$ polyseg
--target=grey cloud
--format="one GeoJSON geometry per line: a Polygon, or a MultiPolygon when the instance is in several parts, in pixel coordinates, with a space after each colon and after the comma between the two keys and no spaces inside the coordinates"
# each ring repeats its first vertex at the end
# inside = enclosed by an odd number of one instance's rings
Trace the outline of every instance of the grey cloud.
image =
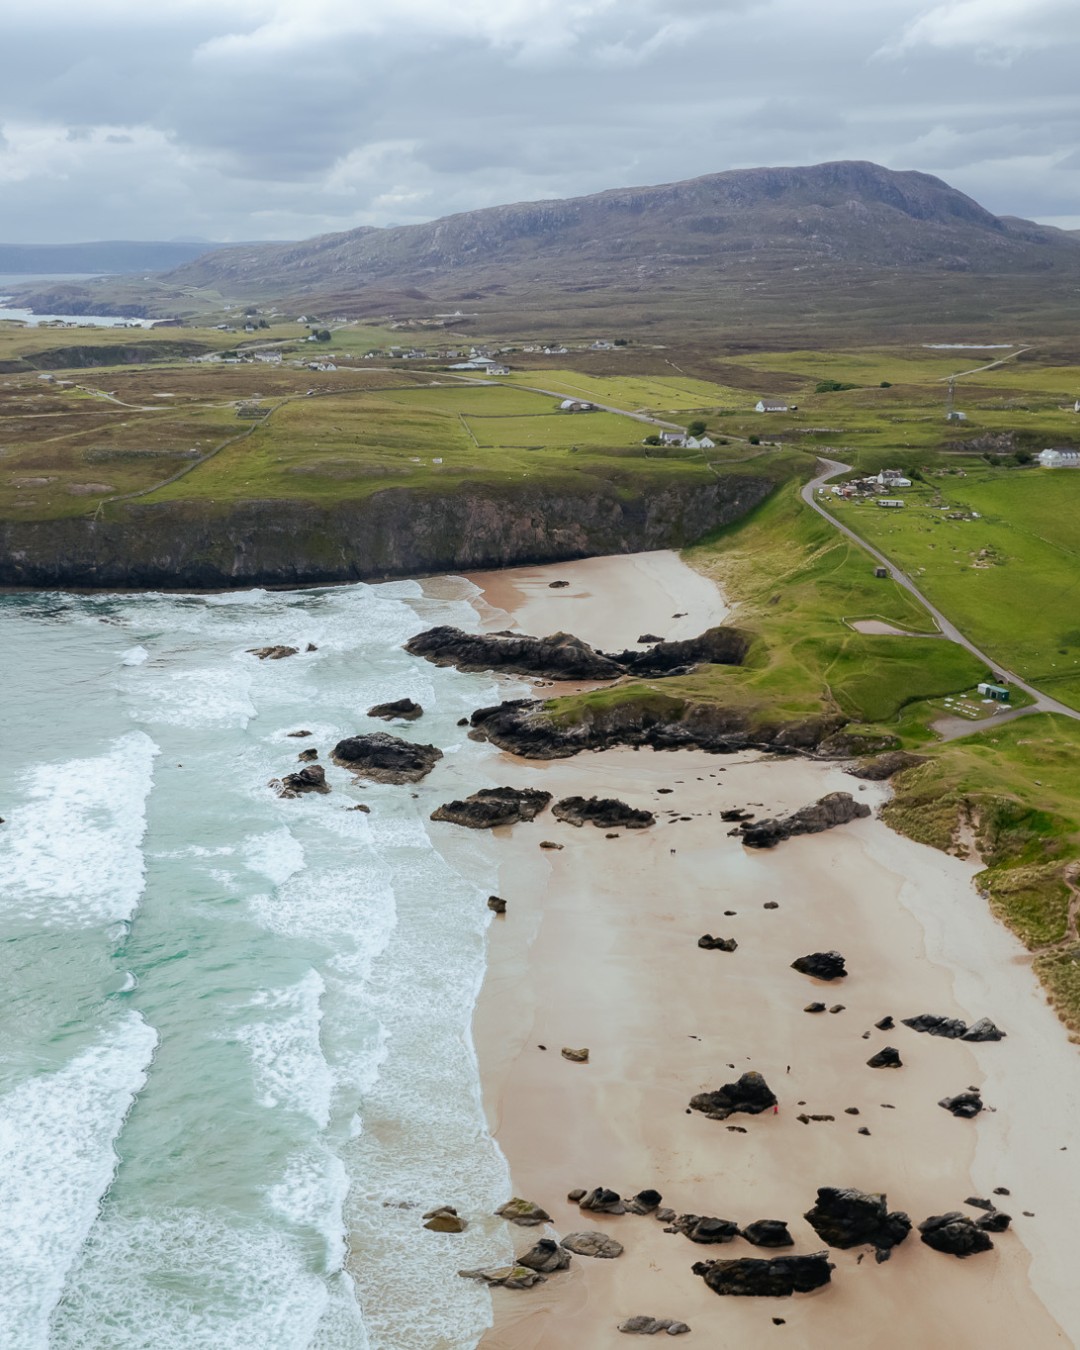
{"type": "Polygon", "coordinates": [[[874,55],[897,44],[925,8],[921,0],[819,0],[814,8],[793,0],[617,0],[565,0],[566,41],[549,47],[528,43],[526,23],[501,42],[494,21],[471,32],[461,24],[423,24],[416,5],[402,5],[398,21],[374,33],[317,28],[278,43],[215,42],[258,26],[227,4],[144,18],[134,2],[124,19],[117,0],[104,18],[83,7],[58,25],[53,1],[48,15],[7,24],[0,118],[9,130],[5,163],[19,153],[18,127],[54,126],[71,138],[5,183],[1,237],[52,237],[199,234],[215,238],[295,237],[362,224],[415,220],[509,200],[566,195],[758,164],[857,158],[941,173],[994,210],[1019,214],[1080,214],[1080,180],[1075,157],[1080,106],[1067,42],[1015,58],[1004,77],[966,49],[911,45],[896,59],[874,55]]]}

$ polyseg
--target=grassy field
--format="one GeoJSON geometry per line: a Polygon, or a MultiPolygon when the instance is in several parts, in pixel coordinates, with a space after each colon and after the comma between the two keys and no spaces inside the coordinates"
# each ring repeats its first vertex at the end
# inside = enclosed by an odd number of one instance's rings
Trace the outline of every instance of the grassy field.
{"type": "MultiPolygon", "coordinates": [[[[743,391],[691,377],[658,374],[653,376],[589,375],[565,369],[541,369],[514,370],[510,376],[501,378],[508,382],[538,386],[572,398],[579,398],[632,411],[640,411],[662,418],[669,413],[677,421],[680,414],[710,410],[746,399],[743,391]]],[[[656,357],[658,366],[664,358],[656,357]]]]}
{"type": "Polygon", "coordinates": [[[902,566],[933,601],[977,644],[1005,665],[1069,705],[1080,708],[1080,537],[1075,524],[1080,506],[1080,473],[1032,468],[1006,471],[985,466],[960,475],[933,476],[903,493],[908,505],[901,511],[882,511],[872,504],[836,503],[835,514],[902,566]]]}

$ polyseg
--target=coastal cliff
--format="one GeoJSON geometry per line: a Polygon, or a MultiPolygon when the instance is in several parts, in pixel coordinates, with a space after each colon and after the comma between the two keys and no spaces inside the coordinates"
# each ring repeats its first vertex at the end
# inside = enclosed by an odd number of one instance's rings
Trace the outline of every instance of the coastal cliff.
{"type": "Polygon", "coordinates": [[[294,499],[240,501],[226,504],[202,501],[134,501],[114,504],[96,517],[0,522],[0,585],[12,587],[143,588],[223,588],[256,585],[283,586],[384,579],[430,573],[500,567],[685,546],[719,526],[738,520],[765,499],[776,484],[766,476],[727,474],[710,482],[650,484],[635,488],[590,482],[588,491],[537,486],[464,485],[450,495],[395,487],[360,498],[318,503],[294,499]]]}

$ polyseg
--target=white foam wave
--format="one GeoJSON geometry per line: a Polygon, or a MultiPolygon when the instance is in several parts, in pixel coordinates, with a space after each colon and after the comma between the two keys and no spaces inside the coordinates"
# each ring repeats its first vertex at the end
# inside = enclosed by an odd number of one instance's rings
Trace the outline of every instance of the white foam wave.
{"type": "Polygon", "coordinates": [[[146,684],[140,687],[145,702],[137,713],[142,721],[187,728],[225,728],[244,729],[257,712],[250,696],[250,676],[233,666],[226,665],[179,670],[155,669],[147,676],[146,684]]]}
{"type": "Polygon", "coordinates": [[[283,886],[290,878],[302,871],[305,861],[305,853],[302,845],[286,826],[245,840],[241,853],[248,868],[266,877],[277,887],[283,886]]]}
{"type": "Polygon", "coordinates": [[[343,1274],[328,1277],[305,1261],[303,1240],[276,1225],[245,1222],[236,1215],[205,1209],[163,1209],[147,1216],[105,1215],[92,1232],[81,1261],[72,1273],[53,1321],[50,1350],[276,1350],[368,1350],[368,1342],[350,1281],[343,1274]]]}
{"type": "Polygon", "coordinates": [[[121,659],[122,666],[132,667],[141,665],[145,663],[149,657],[149,653],[147,649],[140,644],[124,652],[121,659]]]}
{"type": "Polygon", "coordinates": [[[326,1243],[326,1273],[332,1273],[342,1268],[346,1252],[345,1233],[342,1215],[344,1202],[349,1190],[349,1179],[342,1159],[322,1148],[303,1152],[289,1159],[282,1178],[268,1190],[268,1200],[272,1208],[294,1224],[320,1231],[326,1243]]]}
{"type": "Polygon", "coordinates": [[[317,971],[311,970],[295,986],[258,995],[251,1006],[267,1009],[273,1016],[240,1028],[235,1036],[248,1047],[254,1069],[256,1086],[264,1106],[279,1107],[305,1113],[323,1129],[329,1122],[334,1079],[320,1046],[321,1000],[325,986],[317,971]]]}
{"type": "Polygon", "coordinates": [[[141,731],[123,735],[105,755],[41,766],[32,771],[20,805],[13,809],[0,839],[0,870],[7,891],[6,910],[47,926],[100,924],[131,919],[145,885],[141,843],[146,829],[146,802],[151,789],[157,745],[141,731]]]}
{"type": "Polygon", "coordinates": [[[21,1082],[0,1099],[0,1329],[0,1339],[7,1350],[37,1350],[46,1343],[49,1316],[62,1291],[65,1277],[94,1222],[102,1195],[110,1184],[118,1160],[112,1146],[135,1096],[143,1086],[158,1035],[135,1011],[124,1014],[98,1041],[82,1051],[61,1069],[21,1082]]]}

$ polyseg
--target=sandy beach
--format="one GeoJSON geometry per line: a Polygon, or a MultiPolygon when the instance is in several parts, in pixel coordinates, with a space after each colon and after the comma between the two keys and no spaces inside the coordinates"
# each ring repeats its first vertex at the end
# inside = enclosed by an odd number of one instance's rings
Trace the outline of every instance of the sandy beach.
{"type": "MultiPolygon", "coordinates": [[[[1076,1050],[1046,1005],[1021,947],[994,919],[971,883],[976,867],[903,839],[874,817],[764,852],[746,850],[718,815],[729,806],[777,815],[840,789],[877,808],[888,790],[809,760],[622,749],[543,764],[491,752],[484,770],[506,784],[543,787],[556,794],[613,795],[659,813],[656,827],[606,838],[603,831],[541,820],[499,831],[474,846],[495,850],[508,912],[489,927],[489,966],[475,1013],[474,1032],[490,1126],[509,1162],[514,1192],[549,1209],[555,1235],[595,1229],[619,1238],[626,1254],[610,1262],[575,1256],[570,1270],[527,1292],[493,1291],[494,1325],[482,1342],[486,1350],[548,1350],[626,1345],[616,1324],[638,1313],[687,1321],[693,1344],[739,1347],[768,1343],[802,1347],[1067,1346],[1080,1343],[1080,1293],[1073,1271],[1070,1200],[1080,1184],[1076,1050]],[[979,1216],[964,1200],[1008,1187],[995,1201],[1015,1219],[991,1251],[962,1261],[930,1250],[913,1234],[883,1266],[859,1250],[831,1252],[833,1283],[815,1294],[784,1299],[721,1298],[690,1272],[695,1260],[771,1255],[739,1239],[723,1246],[698,1246],[649,1217],[585,1214],[566,1201],[567,1190],[600,1184],[628,1195],[653,1186],[673,1210],[738,1220],[786,1219],[800,1254],[825,1246],[802,1217],[822,1185],[883,1192],[915,1222],[952,1209],[979,1216]],[[779,1098],[779,1113],[719,1122],[686,1112],[690,1095],[731,1081],[750,1067],[761,1071],[779,1098]],[[977,1046],[872,1025],[921,1013],[996,1020],[1009,1038],[977,1046]],[[789,968],[800,954],[833,948],[846,956],[849,978],[825,985],[789,968]],[[974,1121],[956,1119],[936,1103],[970,1085],[980,1085],[988,1108],[974,1121]],[[874,1071],[865,1060],[888,1043],[900,1050],[903,1068],[874,1071]],[[704,932],[738,939],[733,953],[697,948],[704,932]],[[589,1047],[589,1064],[571,1064],[558,1054],[562,1046],[589,1047]],[[816,999],[844,1011],[812,1015],[802,1009],[816,999]],[[836,1117],[803,1125],[800,1112],[836,1117]],[[550,837],[562,851],[538,849],[550,837]]],[[[482,624],[542,634],[563,628],[606,648],[629,645],[642,632],[684,637],[724,618],[723,598],[670,552],[476,575],[482,624]]],[[[526,1250],[545,1230],[510,1228],[516,1251],[526,1250]]],[[[435,838],[450,855],[472,845],[457,833],[435,838]]]]}

